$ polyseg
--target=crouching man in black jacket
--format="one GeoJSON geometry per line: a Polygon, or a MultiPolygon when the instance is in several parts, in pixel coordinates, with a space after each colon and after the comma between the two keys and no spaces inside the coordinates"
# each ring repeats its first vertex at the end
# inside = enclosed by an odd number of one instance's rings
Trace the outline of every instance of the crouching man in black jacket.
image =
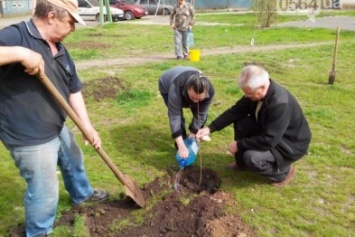
{"type": "Polygon", "coordinates": [[[309,126],[300,106],[292,94],[269,78],[268,72],[264,69],[255,65],[248,65],[242,71],[239,78],[238,83],[244,95],[235,105],[225,111],[208,126],[199,130],[196,136],[199,140],[199,138],[215,131],[221,130],[232,123],[234,124],[234,141],[229,146],[229,150],[235,157],[235,162],[227,166],[235,170],[243,170],[247,169],[256,172],[270,180],[272,185],[282,187],[286,185],[295,175],[295,169],[291,164],[304,156],[308,151],[308,147],[311,140],[311,134],[309,126]]]}

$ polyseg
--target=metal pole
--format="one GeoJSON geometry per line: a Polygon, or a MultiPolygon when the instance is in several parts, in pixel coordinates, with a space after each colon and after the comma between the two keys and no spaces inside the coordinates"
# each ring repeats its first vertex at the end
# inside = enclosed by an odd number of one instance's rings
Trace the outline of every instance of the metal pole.
{"type": "Polygon", "coordinates": [[[105,0],[105,4],[106,8],[107,19],[109,22],[110,23],[114,22],[112,21],[112,17],[110,9],[110,4],[109,0],[105,0]]]}
{"type": "Polygon", "coordinates": [[[99,0],[99,12],[100,22],[100,26],[103,26],[104,25],[104,21],[103,6],[103,0],[99,0]]]}

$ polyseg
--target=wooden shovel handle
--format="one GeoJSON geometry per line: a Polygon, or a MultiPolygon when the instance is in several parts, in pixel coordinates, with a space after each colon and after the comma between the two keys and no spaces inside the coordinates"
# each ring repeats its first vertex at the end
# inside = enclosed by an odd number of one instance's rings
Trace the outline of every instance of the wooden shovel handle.
{"type": "Polygon", "coordinates": [[[338,43],[339,39],[340,29],[338,26],[337,28],[336,38],[335,45],[333,59],[332,71],[335,71],[336,62],[338,49],[338,43]]]}
{"type": "MultiPolygon", "coordinates": [[[[73,121],[79,129],[90,142],[93,141],[93,137],[91,133],[84,127],[80,119],[73,110],[67,102],[63,97],[58,91],[53,84],[48,78],[45,74],[38,76],[39,79],[48,90],[61,106],[68,115],[73,121]]],[[[102,147],[98,149],[95,148],[95,149],[109,167],[115,175],[123,185],[128,185],[130,186],[126,181],[124,176],[116,166],[111,160],[102,147]]]]}

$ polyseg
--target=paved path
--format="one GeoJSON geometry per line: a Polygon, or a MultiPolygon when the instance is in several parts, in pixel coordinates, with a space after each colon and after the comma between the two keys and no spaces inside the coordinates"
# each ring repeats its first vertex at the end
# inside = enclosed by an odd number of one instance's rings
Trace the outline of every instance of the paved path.
{"type": "Polygon", "coordinates": [[[17,23],[21,21],[27,20],[30,19],[31,16],[22,16],[18,17],[4,18],[0,18],[0,29],[12,24],[17,23]]]}
{"type": "MultiPolygon", "coordinates": [[[[153,55],[149,55],[149,57],[143,57],[145,56],[137,57],[120,58],[112,59],[101,59],[97,60],[77,61],[75,63],[78,71],[96,67],[111,66],[131,66],[138,65],[146,63],[158,62],[166,60],[175,60],[172,55],[172,53],[164,53],[166,54],[153,55]]],[[[319,42],[315,43],[295,44],[278,45],[256,46],[247,46],[231,47],[221,48],[205,49],[201,50],[201,61],[204,57],[214,55],[225,55],[239,53],[254,52],[282,50],[287,49],[304,48],[317,46],[324,45],[332,45],[335,43],[333,42],[319,42]]]]}
{"type": "Polygon", "coordinates": [[[316,17],[313,21],[309,19],[304,21],[287,22],[278,24],[279,27],[286,26],[290,26],[308,28],[322,28],[335,29],[339,26],[341,30],[344,30],[355,31],[355,17],[344,17],[336,16],[334,17],[330,17],[318,18],[316,17]]]}

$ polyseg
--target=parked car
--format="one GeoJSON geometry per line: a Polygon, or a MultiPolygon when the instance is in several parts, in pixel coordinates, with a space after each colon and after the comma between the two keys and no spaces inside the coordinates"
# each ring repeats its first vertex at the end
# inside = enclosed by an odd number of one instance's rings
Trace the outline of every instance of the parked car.
{"type": "Polygon", "coordinates": [[[147,9],[139,5],[131,5],[126,3],[126,2],[119,0],[110,0],[110,3],[111,7],[117,8],[123,10],[124,14],[124,19],[128,20],[139,19],[144,16],[148,15],[148,13],[147,9]]]}
{"type": "MultiPolygon", "coordinates": [[[[87,0],[78,0],[78,4],[79,8],[78,12],[81,17],[85,20],[100,20],[100,11],[99,2],[94,0],[89,1],[87,0]]],[[[111,7],[110,8],[111,15],[113,21],[117,21],[121,19],[123,19],[124,15],[123,10],[111,7]]],[[[107,11],[106,13],[106,8],[104,5],[103,9],[104,17],[105,20],[108,20],[107,11]]]]}
{"type": "Polygon", "coordinates": [[[129,3],[142,6],[148,10],[148,14],[151,15],[156,15],[154,14],[161,15],[170,15],[172,11],[173,7],[173,6],[169,4],[165,4],[165,0],[129,0],[129,3]],[[159,5],[159,9],[158,7],[159,5]],[[157,10],[158,8],[158,12],[157,10]]]}

